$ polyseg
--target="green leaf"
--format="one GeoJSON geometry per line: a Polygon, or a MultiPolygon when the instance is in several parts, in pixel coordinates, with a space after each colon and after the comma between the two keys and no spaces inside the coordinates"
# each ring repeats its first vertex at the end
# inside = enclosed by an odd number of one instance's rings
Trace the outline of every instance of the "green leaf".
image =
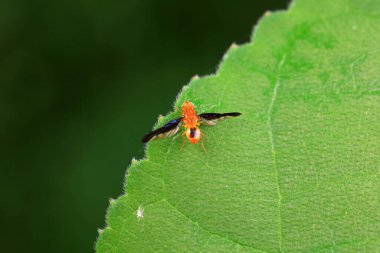
{"type": "MultiPolygon", "coordinates": [[[[110,205],[107,216],[107,227],[101,231],[96,247],[98,252],[378,252],[380,248],[380,70],[380,1],[318,0],[294,0],[288,12],[267,13],[256,28],[251,43],[229,49],[215,75],[192,80],[181,92],[174,106],[178,108],[186,100],[192,101],[200,112],[241,112],[242,116],[223,121],[215,126],[201,126],[208,154],[204,154],[201,145],[193,145],[187,142],[181,151],[181,134],[167,139],[154,141],[147,145],[146,159],[133,163],[128,170],[125,193],[110,205]]],[[[175,111],[159,121],[158,127],[180,114],[175,111]]]]}

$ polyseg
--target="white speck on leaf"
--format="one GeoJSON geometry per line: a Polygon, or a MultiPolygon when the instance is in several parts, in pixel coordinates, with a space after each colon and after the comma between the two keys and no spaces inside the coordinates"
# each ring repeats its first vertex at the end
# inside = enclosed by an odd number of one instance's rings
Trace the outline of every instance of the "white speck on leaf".
{"type": "Polygon", "coordinates": [[[142,206],[140,205],[137,210],[136,213],[137,219],[140,221],[144,216],[144,210],[142,206]]]}

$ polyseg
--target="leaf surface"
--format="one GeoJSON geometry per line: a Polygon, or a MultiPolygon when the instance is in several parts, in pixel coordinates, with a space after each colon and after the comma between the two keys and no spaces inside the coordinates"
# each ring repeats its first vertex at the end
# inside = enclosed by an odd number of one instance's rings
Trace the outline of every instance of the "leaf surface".
{"type": "MultiPolygon", "coordinates": [[[[255,29],[252,42],[241,46],[232,46],[226,54],[216,74],[191,81],[181,92],[175,105],[178,109],[185,100],[193,101],[198,112],[241,112],[242,116],[222,121],[215,126],[200,126],[206,137],[205,142],[208,154],[204,154],[201,145],[186,143],[182,151],[181,133],[171,138],[151,142],[147,146],[146,159],[133,163],[128,170],[125,193],[110,205],[107,216],[107,227],[101,232],[96,245],[97,252],[377,252],[380,248],[380,51],[380,1],[318,0],[298,0],[293,3],[288,11],[269,13],[263,17],[255,29]]],[[[175,110],[157,123],[157,127],[180,115],[175,110]]]]}

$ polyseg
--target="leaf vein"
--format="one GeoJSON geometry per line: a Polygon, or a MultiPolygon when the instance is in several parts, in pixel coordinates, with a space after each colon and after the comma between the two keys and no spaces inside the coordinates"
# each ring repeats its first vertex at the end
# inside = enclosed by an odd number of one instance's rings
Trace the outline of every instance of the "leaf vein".
{"type": "Polygon", "coordinates": [[[251,245],[244,244],[232,239],[227,237],[210,231],[206,229],[202,226],[196,221],[192,219],[187,215],[181,211],[166,199],[162,199],[162,201],[166,202],[167,204],[184,217],[193,223],[200,229],[210,234],[211,235],[227,240],[243,247],[243,246],[246,247],[253,249],[262,253],[269,253],[269,252],[255,247],[251,245]]]}
{"type": "Polygon", "coordinates": [[[278,66],[278,68],[273,93],[269,107],[268,112],[268,131],[271,148],[272,157],[274,165],[275,171],[276,182],[277,186],[278,204],[279,211],[278,218],[278,227],[279,247],[279,251],[282,252],[282,243],[283,239],[282,230],[282,197],[280,185],[279,172],[277,164],[275,145],[274,141],[273,132],[273,109],[276,99],[278,95],[278,90],[280,86],[280,82],[279,73],[285,61],[286,57],[284,54],[278,66]]]}

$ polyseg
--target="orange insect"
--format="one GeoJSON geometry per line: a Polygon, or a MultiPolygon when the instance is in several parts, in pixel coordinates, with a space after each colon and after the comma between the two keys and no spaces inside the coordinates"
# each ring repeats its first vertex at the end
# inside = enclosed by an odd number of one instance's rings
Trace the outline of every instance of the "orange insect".
{"type": "MultiPolygon", "coordinates": [[[[145,143],[157,138],[163,138],[175,135],[178,131],[181,123],[185,129],[182,136],[186,135],[187,138],[191,143],[196,144],[200,140],[202,135],[205,135],[200,131],[199,127],[201,124],[210,125],[215,125],[217,120],[223,119],[229,117],[236,117],[242,114],[238,112],[222,113],[202,113],[197,115],[193,103],[185,101],[181,107],[181,113],[182,117],[174,119],[169,122],[165,125],[145,135],[141,141],[145,143]]],[[[207,152],[202,141],[202,146],[206,154],[207,152]]]]}

